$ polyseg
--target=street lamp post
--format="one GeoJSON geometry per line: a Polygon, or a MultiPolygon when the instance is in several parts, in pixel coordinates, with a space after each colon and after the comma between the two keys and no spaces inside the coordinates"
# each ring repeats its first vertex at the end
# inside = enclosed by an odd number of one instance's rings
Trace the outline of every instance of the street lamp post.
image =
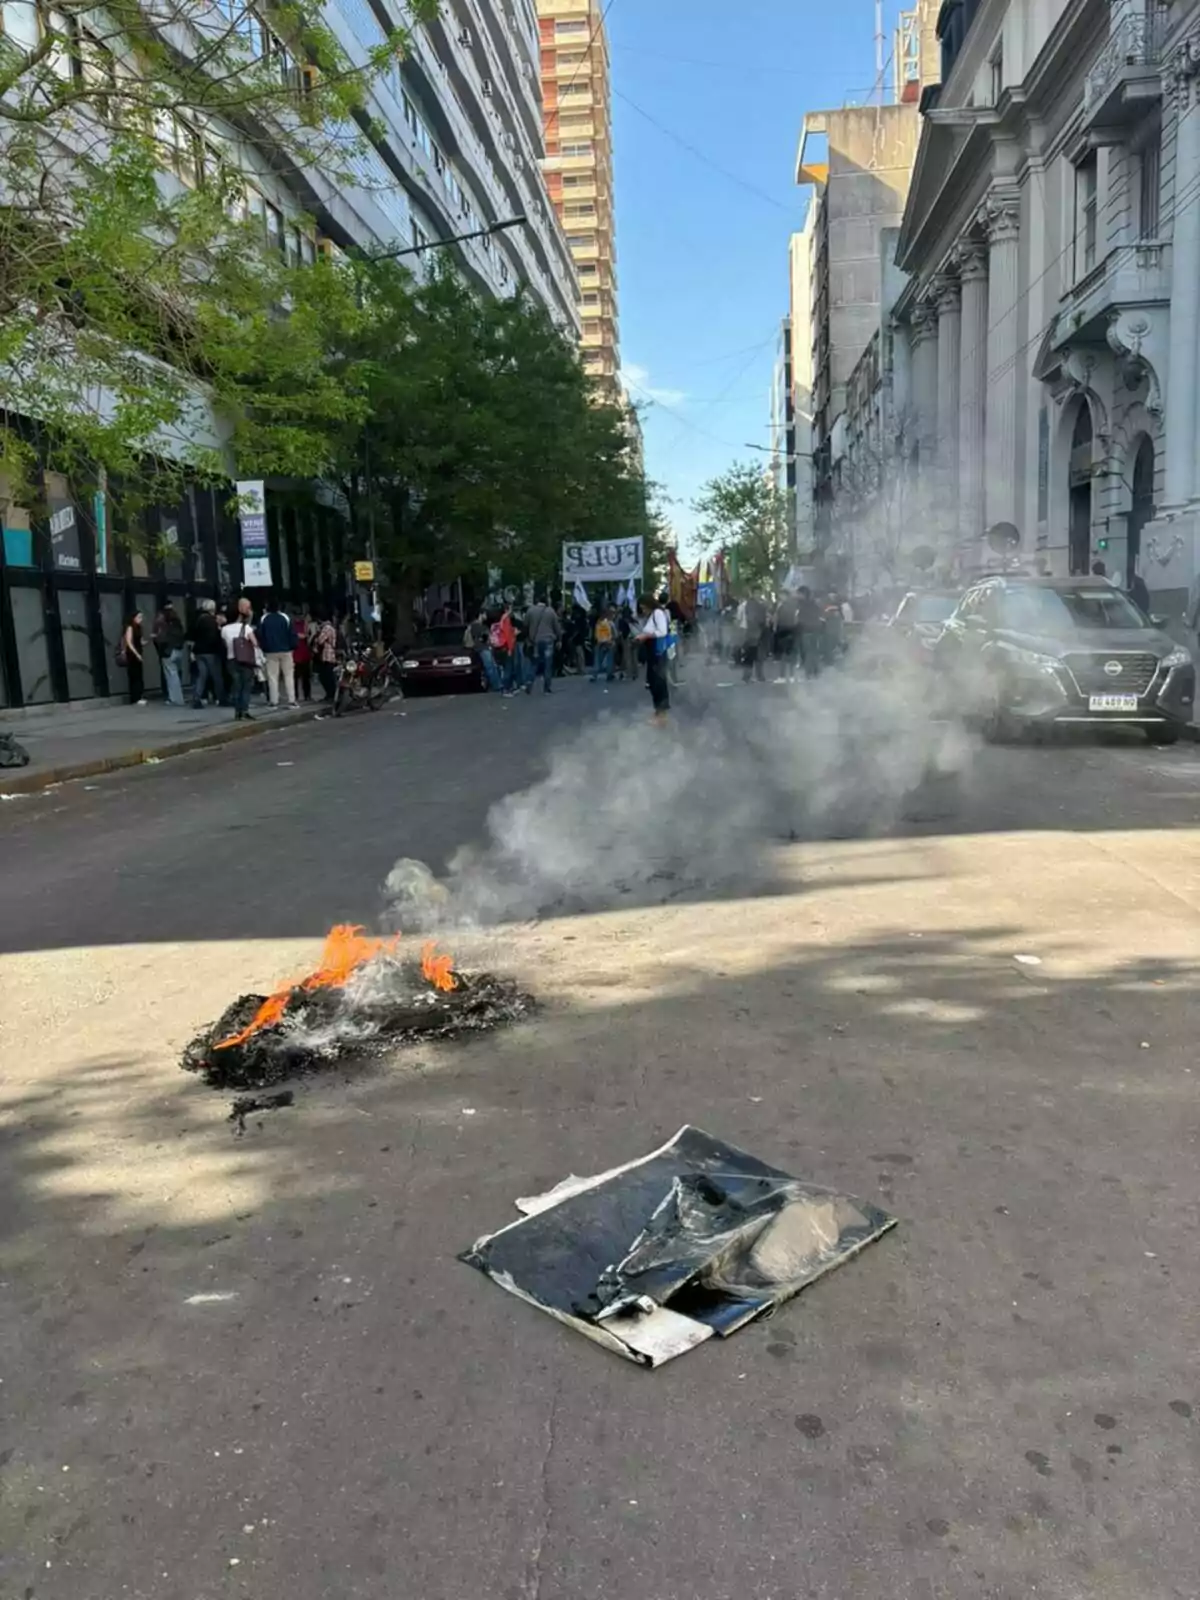
{"type": "Polygon", "coordinates": [[[365,257],[366,261],[373,262],[396,259],[422,254],[429,251],[492,236],[513,228],[526,225],[528,219],[523,213],[494,223],[484,228],[445,238],[429,240],[421,244],[382,252],[365,257]]]}

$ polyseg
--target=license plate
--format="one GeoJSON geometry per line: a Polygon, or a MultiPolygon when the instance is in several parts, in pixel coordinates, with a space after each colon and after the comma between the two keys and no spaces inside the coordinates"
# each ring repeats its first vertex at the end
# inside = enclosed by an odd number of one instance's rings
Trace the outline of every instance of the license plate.
{"type": "Polygon", "coordinates": [[[1138,707],[1138,698],[1136,694],[1127,693],[1123,694],[1092,694],[1089,699],[1089,710],[1093,712],[1120,711],[1136,711],[1138,707]]]}

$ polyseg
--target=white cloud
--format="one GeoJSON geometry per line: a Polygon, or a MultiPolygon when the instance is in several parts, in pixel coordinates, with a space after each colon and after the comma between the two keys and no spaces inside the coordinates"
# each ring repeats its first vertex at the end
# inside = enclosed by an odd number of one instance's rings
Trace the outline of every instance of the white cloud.
{"type": "Polygon", "coordinates": [[[686,392],[676,388],[656,386],[652,383],[649,369],[631,361],[621,368],[621,380],[629,390],[634,401],[649,401],[669,409],[683,405],[688,398],[686,392]]]}

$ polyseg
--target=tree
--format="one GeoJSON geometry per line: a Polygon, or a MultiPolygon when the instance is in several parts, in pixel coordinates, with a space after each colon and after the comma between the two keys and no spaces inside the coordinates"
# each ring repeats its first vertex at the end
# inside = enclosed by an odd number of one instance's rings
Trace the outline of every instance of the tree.
{"type": "MultiPolygon", "coordinates": [[[[367,88],[404,50],[408,33],[393,29],[362,69],[352,67],[323,21],[320,0],[290,0],[265,15],[241,0],[113,0],[97,11],[88,0],[11,0],[0,45],[0,371],[4,374],[0,467],[12,481],[40,454],[68,474],[96,467],[156,493],[156,482],[186,466],[228,475],[228,438],[236,433],[242,475],[319,471],[328,452],[329,427],[350,420],[355,401],[318,380],[330,307],[310,316],[314,301],[342,293],[337,275],[308,267],[310,232],[281,233],[281,217],[246,179],[269,184],[296,172],[347,178],[367,143],[367,88]],[[273,406],[249,406],[247,391],[263,379],[273,406]]],[[[436,12],[436,0],[411,0],[407,13],[417,23],[436,12]]]]}
{"type": "Polygon", "coordinates": [[[645,484],[631,464],[624,417],[592,396],[576,350],[540,306],[522,293],[502,300],[477,294],[449,268],[441,267],[420,283],[394,264],[378,263],[357,267],[362,315],[334,369],[346,392],[361,394],[366,422],[341,431],[339,475],[359,521],[374,527],[377,549],[397,590],[411,593],[431,581],[498,568],[517,579],[548,577],[557,569],[562,541],[650,533],[645,484]]]}
{"type": "Polygon", "coordinates": [[[773,592],[786,572],[789,557],[786,498],[769,473],[753,463],[738,463],[706,484],[694,507],[702,519],[698,531],[704,549],[725,548],[739,588],[746,592],[773,592]]]}

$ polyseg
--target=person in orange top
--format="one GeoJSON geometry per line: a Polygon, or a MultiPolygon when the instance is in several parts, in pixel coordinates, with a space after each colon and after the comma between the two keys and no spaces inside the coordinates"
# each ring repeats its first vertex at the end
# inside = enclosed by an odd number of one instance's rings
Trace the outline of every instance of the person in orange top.
{"type": "Polygon", "coordinates": [[[511,606],[506,604],[499,619],[490,626],[490,646],[498,674],[503,694],[512,696],[516,691],[514,679],[516,632],[512,617],[511,606]]]}

